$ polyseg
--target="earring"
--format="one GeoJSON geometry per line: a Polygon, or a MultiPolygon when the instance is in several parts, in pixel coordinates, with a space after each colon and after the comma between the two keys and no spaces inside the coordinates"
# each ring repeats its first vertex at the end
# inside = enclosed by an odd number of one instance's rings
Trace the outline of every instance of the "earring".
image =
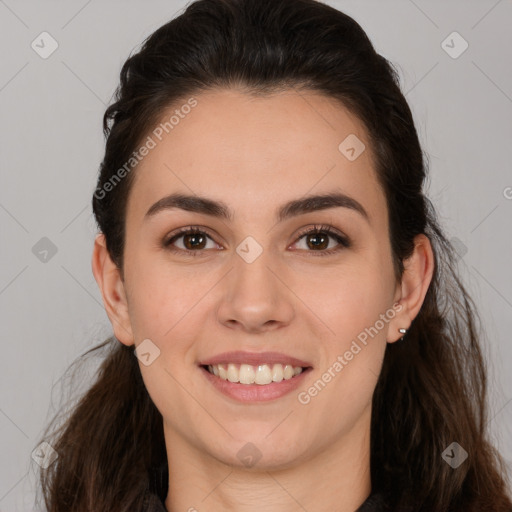
{"type": "Polygon", "coordinates": [[[407,329],[404,328],[400,328],[399,331],[400,333],[405,334],[406,334],[407,330],[407,329]]]}

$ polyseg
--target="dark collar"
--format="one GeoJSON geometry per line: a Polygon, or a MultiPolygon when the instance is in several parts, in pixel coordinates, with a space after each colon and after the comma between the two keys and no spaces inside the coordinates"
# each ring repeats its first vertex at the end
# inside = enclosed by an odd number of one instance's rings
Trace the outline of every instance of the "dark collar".
{"type": "Polygon", "coordinates": [[[149,483],[144,500],[142,512],[167,512],[165,506],[165,502],[168,492],[168,464],[167,461],[159,466],[151,468],[148,475],[149,479],[149,483]]]}
{"type": "MultiPolygon", "coordinates": [[[[168,465],[166,461],[162,466],[152,468],[149,473],[149,484],[144,501],[143,512],[167,512],[165,506],[165,502],[168,492],[168,465]]],[[[365,501],[355,512],[381,512],[386,510],[383,495],[379,493],[372,493],[365,501]]]]}

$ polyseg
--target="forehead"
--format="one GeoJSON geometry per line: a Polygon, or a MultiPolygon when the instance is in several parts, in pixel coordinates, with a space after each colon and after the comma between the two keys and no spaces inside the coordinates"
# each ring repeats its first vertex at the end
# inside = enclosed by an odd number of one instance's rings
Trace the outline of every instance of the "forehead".
{"type": "Polygon", "coordinates": [[[385,200],[376,178],[372,153],[364,124],[340,103],[317,93],[292,90],[262,97],[258,97],[236,90],[221,89],[204,92],[193,96],[196,103],[193,108],[179,108],[187,104],[187,99],[177,103],[161,114],[161,121],[149,135],[155,145],[136,167],[133,186],[129,201],[128,214],[141,219],[152,204],[163,196],[177,191],[216,198],[230,205],[233,211],[246,218],[263,208],[274,211],[274,207],[288,200],[315,193],[326,193],[334,190],[349,194],[365,205],[370,217],[378,215],[385,206],[385,200]]]}

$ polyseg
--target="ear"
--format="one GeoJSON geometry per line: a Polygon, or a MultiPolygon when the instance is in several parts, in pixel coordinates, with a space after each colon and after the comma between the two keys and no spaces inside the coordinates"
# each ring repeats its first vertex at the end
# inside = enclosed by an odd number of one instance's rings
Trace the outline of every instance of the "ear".
{"type": "Polygon", "coordinates": [[[106,247],[106,242],[103,234],[96,235],[92,258],[92,270],[96,281],[101,291],[106,312],[109,318],[114,330],[115,337],[122,343],[129,346],[134,344],[133,335],[128,310],[128,306],[123,279],[118,268],[111,258],[106,247]]]}
{"type": "Polygon", "coordinates": [[[419,312],[423,303],[426,294],[430,285],[434,270],[435,261],[431,244],[429,239],[425,234],[420,234],[416,236],[414,241],[415,245],[412,255],[406,260],[404,260],[404,271],[401,283],[397,284],[395,296],[395,302],[399,302],[402,307],[390,323],[390,328],[388,332],[388,342],[392,343],[404,337],[399,331],[400,328],[409,329],[412,322],[419,312]]]}

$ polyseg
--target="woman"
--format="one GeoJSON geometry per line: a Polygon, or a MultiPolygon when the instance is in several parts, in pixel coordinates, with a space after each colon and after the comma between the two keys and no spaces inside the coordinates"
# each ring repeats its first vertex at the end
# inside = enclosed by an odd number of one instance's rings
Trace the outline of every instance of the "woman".
{"type": "Polygon", "coordinates": [[[106,149],[92,205],[100,230],[93,249],[92,266],[115,336],[94,349],[109,348],[97,379],[60,430],[45,438],[59,455],[40,475],[48,511],[256,511],[457,511],[512,511],[503,463],[487,436],[486,370],[481,351],[475,306],[457,275],[454,253],[423,190],[427,171],[414,123],[393,67],[377,53],[359,25],[343,13],[313,0],[199,0],[189,5],[185,12],[153,33],[123,67],[116,100],[104,114],[106,149]]]}

